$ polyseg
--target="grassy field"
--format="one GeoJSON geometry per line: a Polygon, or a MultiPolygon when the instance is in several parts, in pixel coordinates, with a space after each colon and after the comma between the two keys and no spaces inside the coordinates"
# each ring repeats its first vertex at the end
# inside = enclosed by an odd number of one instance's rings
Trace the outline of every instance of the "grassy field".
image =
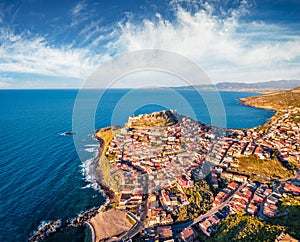
{"type": "Polygon", "coordinates": [[[109,144],[112,140],[115,134],[117,134],[119,132],[119,128],[114,126],[110,126],[110,127],[99,129],[95,135],[97,138],[101,138],[104,142],[104,145],[102,154],[105,154],[106,150],[107,151],[109,144]]]}
{"type": "Polygon", "coordinates": [[[110,164],[108,159],[104,156],[101,156],[99,160],[99,168],[97,169],[100,169],[100,174],[101,172],[102,178],[103,180],[106,185],[111,187],[112,179],[111,181],[110,171],[112,168],[110,164]]]}
{"type": "Polygon", "coordinates": [[[238,158],[239,163],[239,167],[238,170],[246,172],[250,172],[255,174],[258,175],[263,176],[268,178],[281,179],[289,178],[293,176],[293,172],[284,167],[283,166],[280,161],[276,158],[272,159],[266,159],[264,160],[260,159],[253,155],[249,156],[241,157],[238,158]]]}
{"type": "Polygon", "coordinates": [[[118,133],[120,129],[116,127],[112,126],[111,127],[103,128],[97,131],[96,135],[95,136],[102,139],[104,143],[102,144],[103,148],[101,156],[99,159],[99,168],[98,168],[104,182],[104,183],[112,188],[114,188],[112,179],[110,175],[110,171],[112,167],[108,158],[105,154],[108,148],[108,147],[114,136],[114,135],[118,133]]]}
{"type": "Polygon", "coordinates": [[[284,226],[275,225],[271,225],[257,218],[241,213],[233,215],[228,217],[217,225],[216,233],[215,231],[211,237],[206,239],[205,241],[213,242],[216,241],[241,241],[245,242],[249,241],[250,242],[254,241],[273,242],[278,235],[284,230],[284,226]]]}

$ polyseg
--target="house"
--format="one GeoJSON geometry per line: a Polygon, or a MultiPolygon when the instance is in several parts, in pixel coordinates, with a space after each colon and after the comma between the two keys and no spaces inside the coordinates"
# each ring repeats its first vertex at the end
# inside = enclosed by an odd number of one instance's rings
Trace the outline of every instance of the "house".
{"type": "Polygon", "coordinates": [[[190,227],[185,228],[180,234],[179,237],[179,241],[188,242],[193,242],[195,238],[196,239],[198,235],[196,231],[195,231],[190,227]]]}
{"type": "Polygon", "coordinates": [[[263,211],[263,214],[269,217],[274,217],[275,216],[275,212],[268,207],[265,207],[263,211]]]}
{"type": "Polygon", "coordinates": [[[264,193],[266,196],[270,195],[272,191],[272,189],[267,188],[264,193]]]}
{"type": "Polygon", "coordinates": [[[148,197],[149,202],[155,202],[157,199],[156,195],[152,193],[151,195],[150,193],[149,199],[148,197]]]}
{"type": "Polygon", "coordinates": [[[271,196],[267,198],[267,202],[271,204],[275,204],[279,201],[278,200],[276,197],[272,196],[271,196]]]}
{"type": "Polygon", "coordinates": [[[172,230],[170,226],[165,226],[161,227],[157,227],[156,232],[159,238],[159,240],[165,241],[171,239],[172,239],[173,235],[173,234],[172,230]]]}
{"type": "Polygon", "coordinates": [[[205,221],[199,223],[199,227],[203,233],[207,235],[208,236],[210,236],[211,232],[209,229],[210,228],[212,224],[211,225],[211,220],[210,222],[207,218],[205,221]]]}
{"type": "Polygon", "coordinates": [[[254,194],[252,201],[258,203],[262,203],[264,199],[260,196],[256,194],[254,194]]]}
{"type": "Polygon", "coordinates": [[[121,194],[121,197],[119,203],[119,207],[121,207],[126,206],[126,205],[129,201],[132,196],[132,193],[130,189],[124,189],[121,194]]]}
{"type": "Polygon", "coordinates": [[[234,190],[240,185],[236,182],[230,182],[227,187],[231,189],[232,190],[234,190]]]}
{"type": "Polygon", "coordinates": [[[171,205],[171,201],[169,196],[164,189],[162,190],[161,191],[160,201],[163,207],[166,207],[171,205]]]}
{"type": "Polygon", "coordinates": [[[235,181],[243,183],[247,182],[247,177],[246,176],[238,175],[233,175],[232,179],[235,181]]]}
{"type": "Polygon", "coordinates": [[[188,205],[189,204],[188,199],[186,195],[186,194],[182,193],[179,193],[175,195],[178,197],[181,204],[182,205],[188,205]]]}
{"type": "Polygon", "coordinates": [[[183,188],[187,188],[195,186],[194,185],[193,181],[190,180],[185,177],[181,176],[182,177],[178,177],[177,180],[178,184],[183,188]]]}
{"type": "Polygon", "coordinates": [[[171,206],[178,206],[179,204],[178,205],[178,200],[176,196],[171,196],[173,197],[170,197],[171,202],[171,206]]]}
{"type": "Polygon", "coordinates": [[[288,234],[282,233],[275,239],[275,242],[297,242],[299,241],[288,234]]]}
{"type": "Polygon", "coordinates": [[[292,184],[285,184],[284,189],[285,192],[291,192],[298,195],[300,194],[300,187],[296,186],[292,184]]]}
{"type": "Polygon", "coordinates": [[[159,211],[154,209],[149,209],[148,213],[148,217],[149,217],[147,221],[149,227],[151,227],[152,226],[160,223],[160,220],[159,211]]]}
{"type": "Polygon", "coordinates": [[[247,210],[248,213],[252,215],[256,212],[258,207],[253,204],[250,204],[247,210]]]}
{"type": "Polygon", "coordinates": [[[169,214],[166,216],[161,216],[160,223],[163,224],[169,224],[173,223],[173,219],[171,215],[169,214]]]}
{"type": "Polygon", "coordinates": [[[221,177],[222,178],[228,179],[231,180],[233,175],[232,173],[224,172],[222,172],[221,177]]]}

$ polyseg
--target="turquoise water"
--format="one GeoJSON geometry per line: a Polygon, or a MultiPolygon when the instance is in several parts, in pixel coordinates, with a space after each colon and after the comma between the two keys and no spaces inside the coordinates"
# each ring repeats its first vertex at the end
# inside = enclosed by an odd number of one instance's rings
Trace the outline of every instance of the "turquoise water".
{"type": "MultiPolygon", "coordinates": [[[[209,99],[215,92],[202,92],[212,103],[208,109],[197,92],[190,90],[176,91],[172,92],[165,90],[140,90],[134,91],[126,89],[122,90],[110,90],[105,92],[98,106],[93,129],[85,125],[84,119],[77,134],[77,150],[81,155],[81,160],[76,151],[72,136],[60,136],[62,132],[72,130],[72,112],[78,90],[0,90],[0,127],[1,131],[0,148],[0,241],[25,241],[32,232],[44,221],[73,217],[85,210],[104,203],[104,198],[86,179],[84,168],[89,160],[96,156],[97,142],[91,137],[96,129],[113,124],[122,126],[130,115],[151,112],[169,108],[178,110],[181,114],[190,115],[190,110],[186,107],[191,107],[198,120],[207,123],[211,122],[209,111],[218,109],[215,98],[209,99]]],[[[254,93],[220,92],[225,109],[226,119],[226,126],[232,128],[245,128],[261,125],[271,117],[272,111],[243,106],[235,99],[256,94],[254,93]]],[[[83,118],[88,117],[86,113],[93,113],[92,102],[98,98],[101,91],[88,90],[80,101],[84,104],[79,111],[83,118]]],[[[82,228],[55,237],[50,241],[64,241],[66,236],[72,241],[83,241],[86,233],[82,228]]]]}

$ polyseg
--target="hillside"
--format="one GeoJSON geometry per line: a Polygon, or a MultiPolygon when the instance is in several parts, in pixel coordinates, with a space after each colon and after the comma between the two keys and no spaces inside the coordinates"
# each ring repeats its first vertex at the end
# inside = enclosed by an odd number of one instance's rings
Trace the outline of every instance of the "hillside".
{"type": "Polygon", "coordinates": [[[207,241],[240,241],[247,242],[256,241],[273,242],[278,235],[284,230],[284,226],[275,225],[271,225],[257,218],[250,216],[245,215],[247,214],[236,214],[228,217],[219,224],[216,231],[211,238],[207,239],[207,241]]]}
{"type": "Polygon", "coordinates": [[[278,90],[291,89],[300,86],[300,80],[281,80],[277,81],[260,82],[254,83],[236,83],[224,82],[216,84],[216,87],[219,89],[259,89],[274,90],[278,90]]]}
{"type": "Polygon", "coordinates": [[[217,90],[215,89],[222,91],[247,91],[266,92],[284,90],[291,89],[300,86],[300,80],[279,80],[277,81],[258,82],[252,83],[230,82],[221,82],[214,85],[210,84],[206,84],[196,85],[187,86],[175,87],[175,89],[187,89],[208,90],[217,90]]]}
{"type": "Polygon", "coordinates": [[[270,159],[263,159],[265,160],[260,159],[254,155],[249,155],[251,156],[242,156],[238,158],[239,164],[239,168],[238,166],[239,171],[248,172],[249,172],[256,175],[255,176],[252,180],[256,180],[257,175],[260,177],[276,179],[280,179],[289,178],[293,177],[293,172],[284,167],[282,163],[276,158],[270,159]]]}
{"type": "Polygon", "coordinates": [[[240,99],[244,105],[252,106],[255,107],[260,108],[271,109],[279,111],[281,110],[285,110],[291,107],[300,107],[300,87],[298,87],[293,89],[269,93],[266,93],[259,96],[253,96],[245,98],[240,99]]]}

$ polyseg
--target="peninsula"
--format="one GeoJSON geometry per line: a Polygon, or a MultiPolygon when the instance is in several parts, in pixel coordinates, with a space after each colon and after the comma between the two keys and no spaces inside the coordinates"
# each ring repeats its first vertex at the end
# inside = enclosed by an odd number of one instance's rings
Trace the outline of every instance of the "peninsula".
{"type": "MultiPolygon", "coordinates": [[[[209,126],[180,115],[175,110],[170,110],[130,117],[124,127],[112,127],[100,130],[95,134],[99,139],[108,141],[99,160],[99,167],[106,168],[105,183],[117,194],[112,206],[133,214],[137,221],[135,226],[120,238],[136,238],[183,241],[193,238],[205,240],[216,238],[225,226],[230,226],[229,220],[236,221],[235,225],[253,223],[258,226],[256,232],[251,230],[254,236],[260,236],[264,229],[268,229],[267,241],[274,241],[276,237],[288,233],[299,239],[299,225],[291,224],[291,218],[300,214],[299,208],[294,206],[300,203],[299,161],[300,157],[300,122],[299,87],[291,90],[265,94],[257,97],[251,97],[241,100],[243,104],[263,108],[273,109],[277,112],[270,121],[261,127],[244,130],[222,129],[209,126]],[[204,166],[210,164],[208,174],[204,166]],[[286,207],[291,207],[290,213],[285,211],[286,207]],[[243,219],[232,219],[239,215],[243,219]]],[[[234,236],[238,237],[249,232],[238,228],[234,236]]]]}
{"type": "Polygon", "coordinates": [[[94,134],[100,144],[97,171],[101,179],[99,183],[109,199],[107,205],[96,211],[86,221],[93,231],[93,240],[98,241],[167,241],[252,241],[259,238],[263,241],[282,241],[288,237],[292,242],[300,238],[300,177],[299,173],[300,151],[300,87],[291,90],[265,94],[240,100],[245,105],[276,110],[275,115],[264,126],[248,129],[224,129],[210,126],[181,115],[174,110],[168,110],[130,117],[123,127],[112,126],[100,129],[94,134]]]}
{"type": "MultiPolygon", "coordinates": [[[[267,241],[272,241],[280,235],[284,237],[288,233],[299,239],[299,225],[291,224],[291,218],[300,214],[299,208],[294,206],[300,203],[299,161],[300,157],[300,128],[298,95],[300,88],[291,90],[267,94],[240,100],[246,105],[276,110],[274,117],[262,127],[244,130],[222,129],[209,126],[180,115],[175,110],[169,110],[131,117],[123,127],[112,127],[101,129],[95,134],[103,148],[99,163],[104,183],[113,190],[115,196],[109,207],[128,212],[135,222],[131,229],[121,235],[118,239],[137,238],[166,240],[183,241],[197,239],[208,240],[218,237],[221,230],[235,222],[235,226],[245,223],[253,223],[259,227],[251,236],[259,236],[266,229],[268,234],[264,235],[267,241]],[[290,212],[284,209],[291,206],[290,212]]],[[[249,232],[237,228],[235,237],[243,236],[249,232]]]]}

